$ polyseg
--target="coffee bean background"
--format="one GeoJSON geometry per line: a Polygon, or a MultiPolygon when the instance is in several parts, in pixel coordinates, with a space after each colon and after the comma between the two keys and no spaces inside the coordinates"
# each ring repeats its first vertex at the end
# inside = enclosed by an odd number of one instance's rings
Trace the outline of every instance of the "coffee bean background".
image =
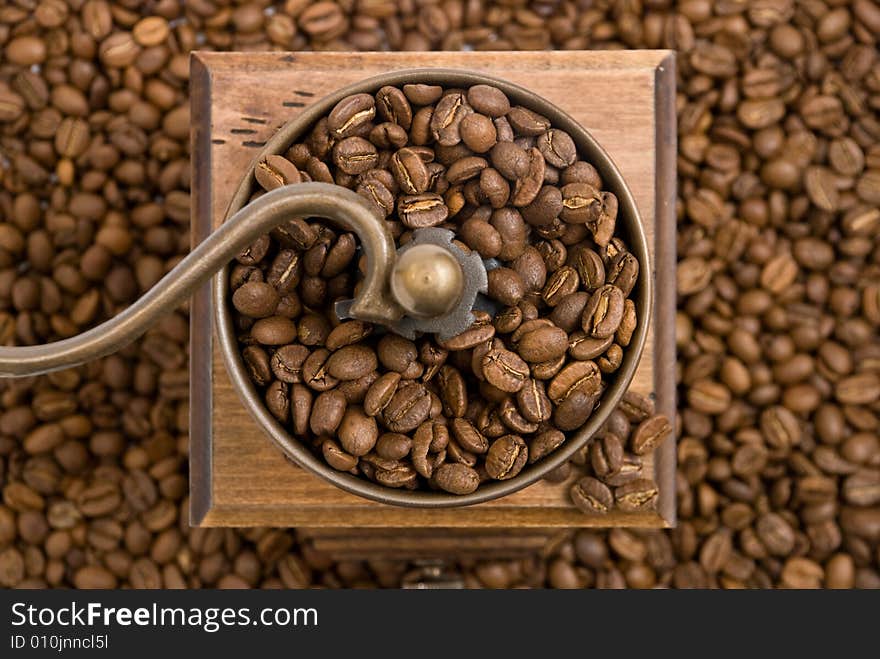
{"type": "MultiPolygon", "coordinates": [[[[285,2],[15,0],[0,11],[0,341],[24,345],[72,335],[122,309],[151,285],[188,249],[189,191],[187,52],[195,48],[258,50],[678,48],[679,349],[678,528],[669,532],[624,530],[562,532],[536,559],[460,563],[467,586],[640,587],[880,587],[880,421],[880,250],[880,210],[880,63],[880,5],[872,0],[622,1],[289,1],[285,2]]],[[[293,529],[189,530],[186,519],[187,315],[183,308],[129,349],[89,366],[50,376],[0,385],[0,586],[19,587],[398,585],[412,566],[379,561],[334,563],[297,541],[293,529]]],[[[615,442],[602,438],[578,493],[582,500],[608,501],[595,467],[616,456],[615,442]]],[[[660,421],[630,436],[631,451],[650,445],[660,421]]],[[[637,502],[644,484],[633,480],[620,495],[637,502]]],[[[480,113],[497,111],[489,98],[480,113]]]]}

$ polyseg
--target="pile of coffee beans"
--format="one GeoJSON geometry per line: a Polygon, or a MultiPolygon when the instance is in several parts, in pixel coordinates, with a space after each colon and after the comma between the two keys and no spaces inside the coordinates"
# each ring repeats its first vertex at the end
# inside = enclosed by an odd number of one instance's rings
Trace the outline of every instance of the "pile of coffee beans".
{"type": "Polygon", "coordinates": [[[255,165],[255,197],[284,185],[311,180],[343,185],[367,199],[400,246],[412,239],[414,230],[437,226],[452,231],[460,248],[498,266],[488,269],[488,296],[499,308],[495,315],[476,311],[474,325],[446,341],[429,334],[412,341],[359,320],[339,321],[333,308],[336,301],[353,297],[359,280],[355,236],[310,219],[294,218],[241,253],[230,274],[231,297],[244,363],[272,415],[298,438],[314,447],[331,467],[395,488],[429,487],[460,495],[474,492],[481,482],[509,479],[558,448],[587,421],[632,338],[638,320],[632,294],[640,264],[615,231],[619,205],[593,165],[581,159],[571,136],[531,109],[512,103],[501,89],[482,83],[463,89],[415,83],[345,97],[284,155],[269,155],[255,165]]]}
{"type": "MultiPolygon", "coordinates": [[[[678,361],[678,527],[673,530],[562,531],[541,556],[515,561],[466,561],[452,566],[470,587],[857,587],[880,588],[878,349],[880,125],[880,4],[875,0],[438,0],[244,0],[11,0],[0,9],[0,343],[28,344],[71,335],[118,312],[153,283],[189,249],[188,50],[503,50],[677,48],[679,270],[678,361]]],[[[412,565],[382,560],[334,562],[286,529],[190,529],[187,516],[187,311],[184,307],[123,353],[69,372],[0,385],[0,587],[392,587],[411,577],[412,565]]],[[[601,480],[588,454],[571,467],[601,480]]]]}
{"type": "Polygon", "coordinates": [[[580,475],[570,487],[569,496],[574,505],[586,514],[605,514],[614,509],[629,512],[648,510],[656,504],[660,492],[654,478],[653,465],[646,464],[646,457],[671,436],[673,427],[666,415],[655,413],[653,399],[631,389],[624,394],[623,399],[591,442],[579,450],[571,460],[552,471],[545,479],[551,482],[567,482],[573,472],[580,475]]]}

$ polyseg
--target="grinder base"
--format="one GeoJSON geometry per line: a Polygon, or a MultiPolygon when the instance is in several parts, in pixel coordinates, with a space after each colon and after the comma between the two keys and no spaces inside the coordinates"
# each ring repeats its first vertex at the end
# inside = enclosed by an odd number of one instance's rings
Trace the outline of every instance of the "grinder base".
{"type": "MultiPolygon", "coordinates": [[[[628,52],[427,53],[195,53],[192,64],[193,177],[193,240],[195,245],[221,223],[230,198],[242,174],[268,138],[304,106],[345,85],[393,69],[417,67],[456,67],[488,72],[526,87],[561,107],[592,132],[616,162],[628,182],[642,214],[655,268],[656,297],[648,340],[632,389],[655,396],[657,411],[675,417],[674,353],[675,275],[675,132],[673,56],[670,51],[632,51],[628,52]]],[[[218,348],[214,345],[210,296],[206,289],[194,298],[191,310],[191,524],[201,526],[284,526],[338,528],[331,535],[300,529],[302,536],[339,555],[383,556],[396,544],[377,541],[380,537],[405,535],[389,529],[420,528],[410,554],[455,554],[455,546],[486,552],[507,529],[528,528],[518,549],[537,547],[552,527],[604,526],[665,527],[675,523],[674,440],[668,440],[648,461],[661,491],[656,511],[631,513],[615,510],[604,516],[585,516],[569,502],[569,483],[539,482],[511,496],[467,508],[420,510],[383,505],[353,496],[290,464],[257,427],[230,384],[218,348]],[[388,528],[372,544],[364,542],[365,532],[346,531],[357,527],[388,528]],[[468,527],[451,541],[447,528],[468,527]]]]}

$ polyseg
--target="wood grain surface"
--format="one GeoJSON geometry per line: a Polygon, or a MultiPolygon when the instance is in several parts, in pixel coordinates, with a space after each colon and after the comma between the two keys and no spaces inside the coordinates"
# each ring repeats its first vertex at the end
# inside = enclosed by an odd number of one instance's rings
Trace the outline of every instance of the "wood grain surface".
{"type": "MultiPolygon", "coordinates": [[[[440,53],[260,53],[193,53],[191,67],[193,142],[193,241],[195,245],[222,222],[231,194],[258,151],[278,127],[295,116],[303,107],[344,85],[391,70],[418,67],[452,67],[480,71],[523,85],[561,107],[591,131],[619,166],[632,191],[641,212],[652,253],[657,295],[648,341],[632,389],[654,394],[658,410],[674,416],[675,161],[674,58],[669,51],[623,51],[619,52],[440,53]]],[[[347,493],[288,462],[256,425],[231,386],[213,337],[210,295],[207,286],[193,299],[191,345],[191,521],[196,526],[384,527],[463,527],[538,528],[592,526],[660,527],[674,525],[674,438],[666,442],[649,461],[661,488],[657,512],[627,513],[616,511],[606,516],[584,516],[568,500],[569,485],[540,482],[502,499],[466,508],[433,510],[409,509],[374,503],[347,493]]]]}

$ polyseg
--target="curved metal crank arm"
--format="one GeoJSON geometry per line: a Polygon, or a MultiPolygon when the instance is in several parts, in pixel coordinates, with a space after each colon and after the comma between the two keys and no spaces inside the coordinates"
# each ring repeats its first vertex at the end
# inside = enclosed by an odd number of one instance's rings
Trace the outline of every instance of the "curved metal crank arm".
{"type": "Polygon", "coordinates": [[[178,307],[202,284],[262,235],[293,217],[319,217],[328,219],[357,234],[367,257],[368,269],[362,288],[352,304],[351,313],[362,319],[391,325],[402,317],[403,311],[388,292],[389,275],[396,258],[395,243],[384,223],[376,215],[367,201],[348,189],[331,184],[310,182],[282,187],[267,193],[238,211],[200,244],[141,298],[115,317],[77,336],[44,345],[16,347],[0,347],[0,377],[15,377],[43,374],[82,364],[118,351],[142,335],[164,314],[178,307]]]}

